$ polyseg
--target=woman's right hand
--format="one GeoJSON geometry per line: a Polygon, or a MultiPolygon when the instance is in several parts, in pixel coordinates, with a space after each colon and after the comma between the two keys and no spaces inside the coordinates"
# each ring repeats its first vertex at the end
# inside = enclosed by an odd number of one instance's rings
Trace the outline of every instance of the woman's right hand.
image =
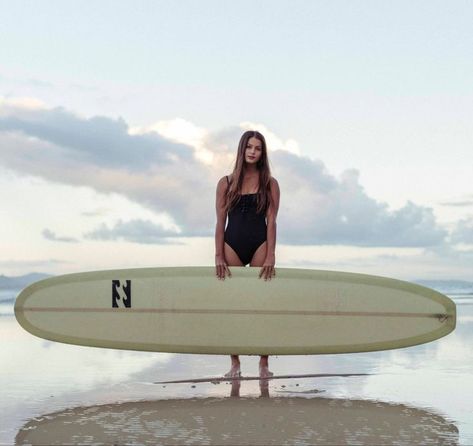
{"type": "Polygon", "coordinates": [[[216,255],[215,257],[216,269],[216,275],[219,280],[225,280],[225,277],[227,273],[229,277],[231,277],[231,273],[229,269],[225,259],[223,255],[216,255]]]}

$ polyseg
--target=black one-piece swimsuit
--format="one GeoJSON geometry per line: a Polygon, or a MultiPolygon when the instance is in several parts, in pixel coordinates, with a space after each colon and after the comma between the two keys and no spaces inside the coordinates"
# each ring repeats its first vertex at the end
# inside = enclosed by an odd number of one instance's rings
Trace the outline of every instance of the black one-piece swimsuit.
{"type": "Polygon", "coordinates": [[[239,200],[236,204],[228,213],[228,223],[224,235],[224,240],[236,253],[244,265],[249,264],[259,246],[266,241],[267,235],[266,212],[257,213],[257,193],[252,194],[241,194],[239,200]]]}

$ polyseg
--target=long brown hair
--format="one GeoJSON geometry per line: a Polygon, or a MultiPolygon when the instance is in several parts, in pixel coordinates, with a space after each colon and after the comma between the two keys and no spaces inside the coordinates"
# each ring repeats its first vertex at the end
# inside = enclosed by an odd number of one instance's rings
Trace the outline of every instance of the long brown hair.
{"type": "Polygon", "coordinates": [[[232,181],[227,189],[225,210],[227,212],[235,206],[240,198],[244,175],[245,159],[245,152],[250,138],[255,137],[261,142],[262,148],[261,158],[257,161],[257,168],[259,175],[259,189],[257,195],[257,212],[265,211],[272,201],[270,189],[270,183],[271,175],[267,153],[267,148],[264,136],[258,131],[251,130],[244,133],[241,138],[239,143],[236,161],[234,167],[232,174],[232,181]]]}

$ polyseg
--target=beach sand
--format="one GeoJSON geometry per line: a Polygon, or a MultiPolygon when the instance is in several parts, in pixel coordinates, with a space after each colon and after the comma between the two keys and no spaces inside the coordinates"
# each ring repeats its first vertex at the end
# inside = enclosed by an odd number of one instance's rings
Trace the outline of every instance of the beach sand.
{"type": "Polygon", "coordinates": [[[455,425],[442,417],[426,411],[397,404],[390,404],[371,401],[322,398],[277,397],[273,398],[217,398],[162,400],[91,406],[68,409],[32,420],[23,426],[16,437],[16,444],[69,444],[74,443],[137,444],[141,443],[188,444],[220,444],[225,445],[242,444],[375,444],[458,444],[458,431],[455,425]]]}
{"type": "MultiPolygon", "coordinates": [[[[357,354],[309,356],[282,356],[269,358],[271,369],[278,374],[367,374],[363,376],[309,377],[266,381],[212,382],[153,384],[158,381],[202,378],[222,375],[229,367],[229,358],[209,355],[180,355],[98,349],[55,343],[34,337],[20,328],[12,313],[12,302],[2,303],[0,310],[0,384],[1,392],[0,415],[0,444],[89,444],[355,444],[473,444],[473,374],[473,295],[450,295],[457,304],[457,328],[453,333],[435,342],[405,349],[357,354]]],[[[257,374],[258,357],[242,357],[242,373],[247,376],[257,374]]]]}

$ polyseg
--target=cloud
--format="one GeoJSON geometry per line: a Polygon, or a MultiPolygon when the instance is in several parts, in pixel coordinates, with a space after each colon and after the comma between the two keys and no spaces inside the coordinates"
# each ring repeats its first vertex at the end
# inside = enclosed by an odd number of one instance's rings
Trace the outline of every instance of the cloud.
{"type": "Polygon", "coordinates": [[[50,230],[46,228],[42,231],[42,234],[47,240],[54,241],[71,243],[75,243],[79,241],[78,240],[74,238],[70,237],[66,237],[62,236],[63,237],[56,236],[56,234],[50,230]]]}
{"type": "Polygon", "coordinates": [[[16,76],[10,76],[0,75],[0,79],[4,82],[10,84],[30,87],[45,88],[52,88],[56,86],[49,81],[43,79],[35,78],[24,78],[16,76]]]}
{"type": "Polygon", "coordinates": [[[39,259],[23,260],[0,260],[0,268],[18,268],[23,270],[41,267],[39,268],[48,267],[62,265],[70,265],[74,263],[74,262],[66,260],[54,259],[39,259]]]}
{"type": "Polygon", "coordinates": [[[170,231],[148,220],[133,220],[126,222],[120,220],[110,229],[106,224],[102,224],[101,226],[90,232],[85,234],[86,238],[97,240],[116,240],[120,239],[136,243],[151,244],[169,244],[168,237],[180,236],[176,232],[170,231]]]}
{"type": "Polygon", "coordinates": [[[468,218],[460,220],[457,224],[455,228],[452,232],[451,237],[451,241],[454,243],[458,243],[473,244],[473,218],[468,218]]]}
{"type": "Polygon", "coordinates": [[[274,150],[284,150],[297,155],[301,155],[301,151],[298,143],[293,139],[289,139],[284,141],[271,131],[266,126],[259,124],[245,121],[240,124],[240,127],[244,130],[256,130],[260,132],[264,135],[267,145],[274,150]]]}
{"type": "Polygon", "coordinates": [[[448,202],[443,202],[439,204],[443,206],[458,207],[466,207],[473,206],[473,200],[465,199],[467,200],[454,201],[448,202]]]}
{"type": "Polygon", "coordinates": [[[400,209],[391,211],[386,204],[377,201],[367,195],[359,181],[359,172],[355,170],[346,170],[338,180],[327,172],[323,163],[283,151],[277,151],[272,154],[274,165],[278,166],[278,174],[281,190],[281,224],[285,229],[281,242],[298,245],[309,244],[339,244],[363,246],[419,247],[434,245],[442,242],[448,233],[437,225],[432,209],[420,206],[410,202],[400,209]]]}
{"type": "Polygon", "coordinates": [[[31,97],[13,97],[9,98],[0,96],[0,118],[12,114],[21,110],[23,113],[27,110],[46,110],[46,104],[38,99],[31,97]]]}
{"type": "Polygon", "coordinates": [[[99,87],[91,85],[76,83],[70,83],[69,86],[71,89],[76,90],[83,92],[98,92],[100,91],[99,87]]]}
{"type": "MultiPolygon", "coordinates": [[[[50,109],[25,107],[11,102],[0,104],[0,163],[20,173],[39,176],[48,180],[68,184],[91,187],[100,192],[120,194],[156,212],[169,214],[181,231],[177,236],[190,237],[200,236],[213,237],[215,225],[215,191],[217,180],[232,171],[239,139],[247,123],[211,132],[205,131],[182,120],[168,121],[143,128],[130,129],[123,119],[113,119],[101,116],[87,118],[76,115],[61,108],[50,109]],[[204,160],[201,155],[204,151],[212,154],[204,160]],[[186,133],[179,139],[179,125],[186,133]],[[166,132],[167,139],[157,132],[166,132]]],[[[298,154],[297,143],[279,140],[270,150],[269,156],[272,172],[280,183],[281,199],[278,220],[278,241],[286,244],[303,245],[343,244],[364,246],[423,247],[444,243],[447,232],[437,224],[432,209],[409,202],[399,209],[391,211],[386,203],[379,202],[368,196],[360,183],[359,171],[347,170],[338,179],[329,173],[322,162],[298,154]]],[[[176,236],[148,222],[137,221],[126,223],[121,221],[110,227],[105,225],[91,232],[88,237],[106,238],[120,237],[124,239],[148,243],[163,243],[166,237],[176,236]]]]}
{"type": "Polygon", "coordinates": [[[46,110],[24,110],[16,108],[14,113],[1,115],[0,124],[0,131],[21,133],[41,140],[60,149],[60,154],[80,165],[86,164],[103,167],[120,168],[129,171],[146,171],[154,165],[164,165],[181,161],[189,165],[192,161],[192,150],[187,146],[175,143],[171,144],[155,133],[151,133],[143,135],[129,135],[127,123],[121,118],[114,120],[109,118],[98,116],[90,118],[80,118],[60,107],[46,110]]]}
{"type": "Polygon", "coordinates": [[[111,211],[108,209],[103,207],[101,208],[97,208],[93,210],[80,212],[82,213],[80,214],[85,217],[102,217],[108,214],[111,211]]]}
{"type": "Polygon", "coordinates": [[[287,263],[294,267],[305,268],[309,267],[320,268],[358,268],[373,267],[389,263],[396,263],[404,260],[407,256],[394,255],[388,254],[382,254],[368,257],[355,256],[343,258],[329,261],[322,259],[316,261],[307,259],[298,259],[287,263]]]}
{"type": "Polygon", "coordinates": [[[129,134],[146,134],[152,132],[156,132],[167,139],[171,141],[185,144],[193,147],[196,158],[203,163],[211,164],[213,160],[213,156],[212,152],[202,145],[208,133],[206,129],[199,127],[192,123],[181,118],[177,118],[172,120],[160,121],[148,126],[137,126],[129,129],[129,134]]]}
{"type": "Polygon", "coordinates": [[[54,84],[48,81],[45,81],[41,79],[33,78],[28,78],[30,79],[25,79],[22,83],[25,85],[34,87],[45,88],[53,88],[54,84]]]}

